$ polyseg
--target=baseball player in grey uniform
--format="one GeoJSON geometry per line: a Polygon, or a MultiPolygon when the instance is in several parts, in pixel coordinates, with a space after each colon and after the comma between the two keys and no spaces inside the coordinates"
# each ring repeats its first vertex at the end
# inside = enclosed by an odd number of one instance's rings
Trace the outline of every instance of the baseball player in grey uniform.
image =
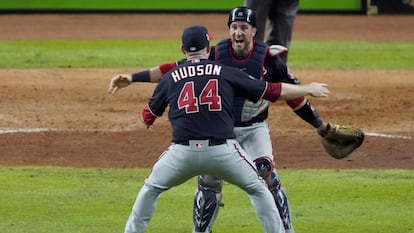
{"type": "Polygon", "coordinates": [[[295,85],[283,83],[269,83],[262,80],[255,79],[240,70],[208,60],[210,49],[209,36],[206,28],[202,26],[192,26],[185,29],[182,36],[182,49],[187,58],[184,62],[163,76],[147,105],[143,109],[141,115],[143,122],[147,128],[151,127],[157,117],[162,115],[169,106],[168,116],[172,126],[172,143],[169,148],[162,153],[138,194],[125,227],[125,233],[140,233],[144,232],[155,209],[159,197],[162,192],[181,184],[195,176],[203,174],[221,178],[241,188],[248,194],[266,233],[281,233],[285,231],[272,195],[265,182],[259,174],[253,162],[235,139],[233,109],[235,97],[241,96],[255,103],[263,98],[273,102],[280,100],[292,99],[307,95],[318,97],[326,97],[329,91],[324,83],[313,83],[306,85],[295,85]]]}
{"type": "MultiPolygon", "coordinates": [[[[256,32],[256,21],[254,12],[246,7],[236,7],[229,13],[228,24],[231,39],[222,40],[212,47],[209,59],[237,68],[258,79],[263,79],[270,82],[284,82],[294,84],[301,84],[290,72],[286,64],[279,55],[286,51],[275,50],[264,43],[253,39],[256,32]]],[[[273,159],[273,153],[269,129],[266,121],[268,114],[268,103],[265,99],[255,103],[241,97],[237,97],[234,102],[233,110],[236,139],[254,162],[260,174],[266,181],[272,193],[284,226],[287,232],[294,233],[287,196],[276,170],[273,159]]],[[[222,181],[214,177],[204,175],[199,177],[197,190],[194,200],[193,216],[195,233],[210,233],[220,206],[223,206],[221,202],[222,196],[222,181]]],[[[184,62],[179,61],[159,65],[150,69],[131,74],[116,75],[110,82],[109,92],[113,94],[120,88],[127,86],[132,82],[158,82],[162,75],[184,62]]],[[[298,116],[311,125],[319,132],[326,129],[327,123],[321,119],[305,96],[286,101],[286,102],[298,116]]]]}
{"type": "MultiPolygon", "coordinates": [[[[289,49],[291,42],[295,18],[299,7],[299,0],[244,0],[244,5],[253,10],[256,14],[256,21],[257,31],[255,36],[255,40],[264,41],[266,35],[266,43],[270,45],[281,45],[289,49]],[[267,33],[265,34],[267,19],[269,22],[267,33]]],[[[285,62],[287,61],[287,52],[281,55],[285,62]]]]}

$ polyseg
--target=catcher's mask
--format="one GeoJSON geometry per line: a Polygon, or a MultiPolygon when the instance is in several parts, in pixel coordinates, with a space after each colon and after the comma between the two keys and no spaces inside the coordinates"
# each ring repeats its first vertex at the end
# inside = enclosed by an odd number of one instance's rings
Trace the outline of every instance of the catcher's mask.
{"type": "Polygon", "coordinates": [[[250,8],[246,7],[237,7],[233,9],[232,9],[229,15],[228,22],[228,27],[230,27],[230,24],[235,21],[243,21],[248,23],[255,27],[256,27],[256,19],[255,14],[250,8]]]}

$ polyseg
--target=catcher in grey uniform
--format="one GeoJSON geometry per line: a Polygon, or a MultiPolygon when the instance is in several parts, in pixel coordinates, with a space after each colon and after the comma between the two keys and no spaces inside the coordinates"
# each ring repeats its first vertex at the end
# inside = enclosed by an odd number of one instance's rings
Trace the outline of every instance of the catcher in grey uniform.
{"type": "Polygon", "coordinates": [[[271,83],[256,79],[237,69],[207,59],[210,52],[209,36],[206,28],[202,26],[192,26],[185,29],[182,36],[182,50],[188,58],[162,77],[147,105],[143,109],[141,115],[143,122],[148,130],[152,126],[156,118],[162,115],[169,106],[168,116],[172,126],[172,143],[169,148],[162,153],[138,194],[131,213],[125,227],[125,233],[141,233],[145,231],[154,211],[159,197],[162,192],[181,184],[193,177],[202,174],[208,174],[215,177],[220,177],[244,190],[248,194],[266,233],[281,233],[285,232],[272,195],[263,179],[259,175],[253,162],[235,139],[233,108],[236,95],[245,98],[255,103],[263,98],[273,102],[280,100],[292,99],[307,95],[318,97],[325,97],[329,92],[325,84],[313,83],[306,85],[295,85],[283,83],[271,83]]]}
{"type": "MultiPolygon", "coordinates": [[[[255,40],[264,41],[266,35],[266,43],[270,45],[281,45],[289,49],[291,42],[295,18],[298,10],[299,4],[299,0],[244,0],[244,5],[253,10],[256,14],[256,21],[257,31],[255,36],[255,40]],[[265,34],[267,20],[269,20],[269,25],[268,30],[265,34]]],[[[285,62],[287,61],[287,52],[281,55],[285,62]]]]}

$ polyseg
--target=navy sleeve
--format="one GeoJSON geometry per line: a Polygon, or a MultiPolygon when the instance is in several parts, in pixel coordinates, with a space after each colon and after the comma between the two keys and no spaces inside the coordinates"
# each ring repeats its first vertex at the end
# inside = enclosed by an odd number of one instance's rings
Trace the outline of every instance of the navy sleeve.
{"type": "Polygon", "coordinates": [[[155,89],[151,98],[149,101],[148,106],[153,114],[157,116],[157,117],[162,116],[165,110],[168,105],[167,99],[168,89],[171,84],[171,80],[170,78],[166,78],[162,77],[155,89]]]}
{"type": "Polygon", "coordinates": [[[225,73],[224,77],[231,82],[234,88],[236,96],[245,98],[253,102],[256,102],[262,98],[266,90],[267,86],[266,82],[262,80],[259,80],[249,76],[247,73],[243,72],[236,68],[228,67],[228,69],[225,69],[225,73]]]}
{"type": "Polygon", "coordinates": [[[291,79],[288,68],[286,64],[279,56],[273,57],[267,56],[266,60],[265,61],[265,68],[267,72],[265,75],[265,80],[271,82],[282,82],[291,83],[291,79]]]}

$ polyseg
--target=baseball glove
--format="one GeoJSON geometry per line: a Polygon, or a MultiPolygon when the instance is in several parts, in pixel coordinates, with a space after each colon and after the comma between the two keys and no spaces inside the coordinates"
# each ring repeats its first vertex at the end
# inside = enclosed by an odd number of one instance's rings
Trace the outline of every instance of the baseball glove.
{"type": "Polygon", "coordinates": [[[352,126],[344,125],[328,124],[325,130],[319,132],[321,136],[321,141],[323,146],[329,155],[336,159],[342,159],[346,157],[362,144],[364,140],[364,132],[360,129],[356,128],[352,126]]]}

